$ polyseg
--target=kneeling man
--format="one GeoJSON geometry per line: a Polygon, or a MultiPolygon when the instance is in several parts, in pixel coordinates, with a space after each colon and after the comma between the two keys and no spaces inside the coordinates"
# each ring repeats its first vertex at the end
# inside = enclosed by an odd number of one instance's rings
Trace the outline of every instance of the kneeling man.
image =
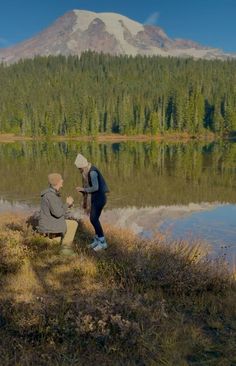
{"type": "Polygon", "coordinates": [[[57,173],[52,173],[48,175],[49,187],[41,193],[41,204],[39,218],[39,226],[38,228],[39,232],[44,234],[52,239],[60,240],[62,243],[62,252],[65,254],[73,254],[72,245],[77,228],[78,224],[76,220],[66,220],[66,215],[68,210],[73,204],[74,200],[70,196],[66,198],[66,202],[64,205],[61,199],[59,191],[63,186],[63,180],[61,175],[57,173]]]}

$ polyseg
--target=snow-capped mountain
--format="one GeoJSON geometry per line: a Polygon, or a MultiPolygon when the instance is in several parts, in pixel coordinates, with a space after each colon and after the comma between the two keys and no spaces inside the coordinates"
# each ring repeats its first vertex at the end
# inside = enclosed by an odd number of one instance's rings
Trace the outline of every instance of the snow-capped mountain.
{"type": "Polygon", "coordinates": [[[113,13],[98,13],[81,10],[74,10],[67,13],[54,22],[54,24],[34,37],[9,48],[0,49],[0,61],[12,63],[25,58],[31,58],[37,55],[79,55],[86,50],[90,50],[117,55],[154,55],[184,57],[189,57],[211,59],[220,58],[218,59],[236,58],[236,54],[228,54],[218,49],[203,46],[195,42],[189,40],[177,39],[171,39],[160,27],[148,25],[144,25],[119,14],[113,13]]]}

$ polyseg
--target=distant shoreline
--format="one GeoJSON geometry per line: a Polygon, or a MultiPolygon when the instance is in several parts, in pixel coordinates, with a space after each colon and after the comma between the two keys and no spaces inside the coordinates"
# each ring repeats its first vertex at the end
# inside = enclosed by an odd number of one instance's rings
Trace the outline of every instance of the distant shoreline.
{"type": "Polygon", "coordinates": [[[179,142],[177,141],[186,142],[193,140],[201,140],[213,141],[219,138],[219,136],[213,133],[209,132],[210,133],[195,135],[191,135],[188,133],[171,133],[159,134],[154,136],[148,135],[130,135],[108,134],[100,134],[96,136],[39,136],[35,137],[29,136],[22,136],[11,133],[0,134],[0,143],[9,143],[19,141],[63,141],[67,140],[72,141],[93,141],[104,142],[135,141],[172,141],[179,142]]]}

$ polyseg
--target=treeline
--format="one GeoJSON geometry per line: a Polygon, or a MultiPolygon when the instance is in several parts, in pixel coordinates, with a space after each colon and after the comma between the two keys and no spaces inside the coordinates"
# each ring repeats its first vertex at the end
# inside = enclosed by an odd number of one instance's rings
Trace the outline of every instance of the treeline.
{"type": "Polygon", "coordinates": [[[207,130],[217,133],[227,133],[236,130],[236,61],[231,60],[225,61],[216,60],[212,61],[185,59],[137,56],[137,57],[122,56],[116,57],[108,55],[94,53],[89,51],[79,57],[73,56],[66,57],[62,56],[37,57],[32,60],[25,60],[10,66],[0,65],[0,132],[5,132],[36,136],[69,135],[96,135],[100,133],[141,134],[154,134],[174,131],[180,133],[201,134],[207,130]]]}

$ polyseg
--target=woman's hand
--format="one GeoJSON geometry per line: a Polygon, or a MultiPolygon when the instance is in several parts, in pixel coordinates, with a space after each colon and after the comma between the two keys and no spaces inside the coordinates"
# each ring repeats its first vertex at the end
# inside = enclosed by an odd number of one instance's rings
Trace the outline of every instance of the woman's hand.
{"type": "Polygon", "coordinates": [[[84,188],[82,187],[76,187],[76,191],[78,192],[85,193],[84,188]]]}

